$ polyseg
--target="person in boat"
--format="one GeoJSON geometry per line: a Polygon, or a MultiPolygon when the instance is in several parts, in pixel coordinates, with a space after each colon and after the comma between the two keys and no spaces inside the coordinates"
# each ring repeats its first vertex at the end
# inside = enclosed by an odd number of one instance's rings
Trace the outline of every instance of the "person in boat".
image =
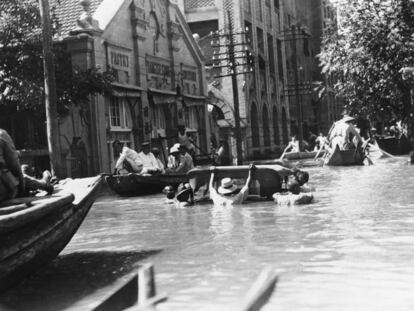
{"type": "Polygon", "coordinates": [[[299,140],[297,140],[296,135],[293,135],[291,139],[291,140],[286,147],[283,152],[283,154],[287,152],[298,152],[300,151],[299,146],[299,140]]]}
{"type": "Polygon", "coordinates": [[[345,150],[358,148],[358,146],[364,141],[361,137],[353,124],[355,120],[353,117],[345,115],[341,120],[336,122],[330,132],[329,139],[331,143],[331,147],[334,151],[337,146],[338,146],[340,150],[345,150]]]}
{"type": "Polygon", "coordinates": [[[251,179],[251,175],[252,171],[256,168],[254,164],[250,164],[249,169],[248,177],[247,177],[245,185],[240,189],[236,186],[231,178],[227,177],[222,179],[219,186],[217,190],[213,184],[215,175],[216,167],[210,167],[211,175],[209,184],[210,198],[213,202],[215,206],[230,206],[238,204],[242,204],[246,199],[248,195],[249,191],[249,186],[251,179]]]}
{"type": "Polygon", "coordinates": [[[161,159],[160,158],[160,152],[159,148],[155,147],[154,146],[151,150],[151,151],[155,158],[156,159],[158,168],[161,170],[161,174],[164,174],[165,172],[165,166],[161,159]]]}
{"type": "Polygon", "coordinates": [[[326,136],[324,136],[322,132],[320,132],[318,137],[315,140],[315,146],[314,151],[323,150],[325,149],[328,143],[328,141],[326,136]]]}
{"type": "Polygon", "coordinates": [[[113,145],[114,153],[119,155],[118,160],[116,161],[114,173],[115,174],[141,173],[143,168],[143,164],[139,155],[136,151],[128,147],[123,145],[119,140],[115,140],[112,145],[113,145]]]}
{"type": "Polygon", "coordinates": [[[148,175],[160,174],[162,169],[163,168],[159,167],[158,163],[154,155],[150,150],[151,150],[150,143],[148,142],[143,142],[141,145],[141,151],[138,155],[142,164],[142,169],[140,173],[143,174],[150,174],[148,175]]]}
{"type": "Polygon", "coordinates": [[[0,128],[0,201],[11,199],[15,197],[19,194],[23,194],[25,190],[24,176],[21,169],[18,151],[16,149],[13,141],[9,134],[5,130],[0,128]]]}
{"type": "Polygon", "coordinates": [[[45,191],[49,195],[53,193],[54,189],[53,185],[51,183],[52,176],[49,170],[45,170],[42,174],[42,178],[38,179],[34,176],[35,174],[33,168],[27,164],[22,164],[21,169],[23,174],[25,185],[25,192],[23,195],[25,196],[33,194],[40,190],[45,191]]]}
{"type": "Polygon", "coordinates": [[[172,146],[170,150],[170,154],[168,163],[168,167],[166,170],[167,173],[172,174],[185,174],[190,170],[194,168],[193,160],[192,158],[188,153],[185,147],[185,146],[180,145],[177,143],[172,146]]]}
{"type": "Polygon", "coordinates": [[[312,202],[314,197],[312,193],[301,193],[300,189],[301,189],[299,182],[296,180],[290,180],[287,184],[287,192],[282,192],[274,193],[272,196],[277,205],[291,205],[308,204],[312,202]]]}

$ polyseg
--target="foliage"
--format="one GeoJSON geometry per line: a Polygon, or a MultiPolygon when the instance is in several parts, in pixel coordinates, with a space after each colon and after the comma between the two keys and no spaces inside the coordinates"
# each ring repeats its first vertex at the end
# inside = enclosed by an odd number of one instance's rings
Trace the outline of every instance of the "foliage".
{"type": "MultiPolygon", "coordinates": [[[[39,9],[37,0],[1,0],[0,5],[0,105],[18,110],[44,111],[44,87],[41,24],[39,9]]],[[[71,59],[62,43],[56,43],[53,48],[55,64],[57,101],[57,106],[60,113],[65,112],[67,107],[87,101],[90,94],[103,93],[109,90],[113,77],[112,72],[102,72],[96,68],[86,70],[72,69],[71,59]]],[[[59,24],[52,7],[52,33],[56,33],[59,24]]]]}
{"type": "Polygon", "coordinates": [[[338,1],[339,23],[338,28],[332,29],[324,39],[324,44],[319,57],[324,72],[329,74],[337,81],[334,87],[336,92],[345,99],[347,111],[352,114],[359,114],[382,120],[398,119],[406,122],[412,115],[410,97],[410,90],[414,84],[413,75],[402,74],[414,66],[414,2],[409,0],[344,0],[338,1]]]}

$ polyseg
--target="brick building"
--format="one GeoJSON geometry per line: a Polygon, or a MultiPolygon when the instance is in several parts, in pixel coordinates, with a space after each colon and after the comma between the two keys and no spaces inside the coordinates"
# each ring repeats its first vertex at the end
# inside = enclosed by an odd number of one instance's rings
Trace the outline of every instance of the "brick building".
{"type": "Polygon", "coordinates": [[[68,176],[79,175],[79,165],[83,165],[82,171],[92,175],[98,172],[110,172],[114,164],[114,155],[111,143],[116,139],[137,150],[143,141],[151,141],[153,146],[157,146],[163,151],[161,156],[167,159],[167,148],[176,142],[178,125],[184,125],[200,149],[209,152],[210,131],[207,115],[205,76],[205,67],[203,57],[180,11],[175,4],[164,0],[95,0],[89,1],[61,0],[56,6],[56,11],[60,24],[60,38],[66,45],[71,55],[73,66],[82,70],[98,66],[101,70],[113,69],[116,74],[116,80],[112,86],[112,94],[93,96],[89,102],[72,108],[71,114],[60,122],[62,157],[65,161],[68,176]]]}
{"type": "MultiPolygon", "coordinates": [[[[186,19],[191,30],[200,36],[200,44],[205,54],[207,67],[212,64],[210,39],[210,31],[218,30],[227,28],[228,18],[227,12],[230,12],[230,21],[235,30],[248,28],[248,33],[244,40],[250,39],[250,48],[256,56],[253,73],[238,76],[238,90],[240,101],[240,112],[243,141],[244,158],[269,156],[278,152],[283,145],[287,143],[290,132],[290,121],[288,101],[283,91],[286,81],[286,75],[284,49],[285,42],[279,40],[280,27],[283,23],[283,16],[281,12],[281,7],[278,0],[253,1],[249,0],[239,1],[226,0],[222,1],[212,0],[175,0],[185,14],[186,19]]],[[[211,70],[208,74],[208,92],[210,103],[222,112],[216,113],[217,119],[212,125],[214,135],[227,142],[234,163],[236,149],[235,145],[233,96],[230,78],[214,78],[215,72],[211,70]],[[214,131],[215,123],[218,128],[214,131]]]]}

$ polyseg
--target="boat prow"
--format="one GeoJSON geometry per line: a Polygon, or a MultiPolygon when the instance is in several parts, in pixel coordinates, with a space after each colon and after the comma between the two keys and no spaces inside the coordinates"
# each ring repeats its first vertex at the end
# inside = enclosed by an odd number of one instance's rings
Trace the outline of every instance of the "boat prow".
{"type": "Polygon", "coordinates": [[[18,198],[0,203],[0,290],[4,290],[19,282],[27,275],[35,271],[40,266],[55,258],[69,242],[83,221],[98,194],[102,179],[100,175],[92,178],[72,179],[64,180],[55,186],[55,191],[51,196],[18,198]]]}

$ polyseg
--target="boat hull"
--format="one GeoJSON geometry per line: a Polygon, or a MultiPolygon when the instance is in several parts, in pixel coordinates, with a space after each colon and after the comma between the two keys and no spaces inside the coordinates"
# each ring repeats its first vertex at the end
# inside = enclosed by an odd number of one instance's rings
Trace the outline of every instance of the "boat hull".
{"type": "Polygon", "coordinates": [[[334,151],[333,153],[327,155],[326,159],[325,160],[325,165],[334,166],[346,166],[359,165],[363,165],[363,162],[364,158],[361,151],[360,151],[356,149],[345,150],[341,150],[337,147],[334,151]]]}
{"type": "Polygon", "coordinates": [[[67,245],[82,223],[99,192],[102,177],[84,178],[82,182],[73,182],[71,186],[75,192],[72,196],[64,186],[50,197],[33,201],[32,206],[10,214],[0,216],[0,224],[1,228],[0,237],[0,290],[4,290],[16,284],[39,267],[56,257],[67,245]],[[76,193],[76,187],[88,187],[81,193],[76,193]],[[8,223],[12,223],[12,225],[1,226],[8,223]],[[43,208],[50,212],[42,212],[43,208]],[[47,209],[50,205],[53,209],[47,209]]]}
{"type": "Polygon", "coordinates": [[[125,175],[114,175],[106,176],[106,181],[110,188],[118,194],[122,196],[135,196],[158,193],[162,191],[165,186],[170,185],[176,187],[181,183],[189,181],[187,175],[154,175],[148,176],[136,174],[132,174],[125,175]]]}
{"type": "Polygon", "coordinates": [[[377,137],[376,140],[379,147],[380,148],[389,153],[393,155],[401,155],[408,154],[410,151],[410,144],[407,138],[404,135],[400,137],[402,138],[390,137],[377,137]]]}
{"type": "Polygon", "coordinates": [[[315,158],[316,155],[318,155],[318,157],[323,157],[327,151],[325,150],[321,150],[318,154],[318,151],[306,152],[289,152],[284,155],[284,159],[291,160],[297,160],[306,159],[315,158]]]}
{"type": "MultiPolygon", "coordinates": [[[[265,197],[270,200],[272,199],[272,195],[276,192],[280,192],[281,188],[282,178],[292,174],[292,171],[288,168],[278,165],[257,165],[255,169],[252,172],[252,181],[258,181],[259,185],[259,194],[261,197],[265,197]]],[[[249,166],[246,165],[242,166],[220,166],[214,168],[215,174],[215,179],[219,180],[226,177],[230,177],[233,179],[246,179],[249,171],[249,166]]],[[[187,173],[192,188],[196,190],[203,186],[208,185],[211,177],[211,172],[210,168],[196,168],[187,173]]]]}

